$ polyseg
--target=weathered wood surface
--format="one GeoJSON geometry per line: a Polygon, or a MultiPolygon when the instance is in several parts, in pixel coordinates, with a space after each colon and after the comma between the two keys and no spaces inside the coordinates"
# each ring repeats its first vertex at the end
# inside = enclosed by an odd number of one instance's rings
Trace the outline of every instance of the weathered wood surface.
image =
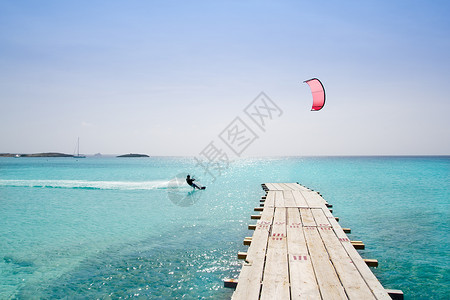
{"type": "Polygon", "coordinates": [[[268,192],[264,209],[262,213],[261,218],[258,222],[253,236],[251,245],[247,253],[247,257],[242,268],[238,281],[239,283],[233,295],[233,299],[259,299],[264,266],[268,240],[273,220],[274,210],[275,192],[268,192]]]}
{"type": "MultiPolygon", "coordinates": [[[[266,299],[270,300],[275,299],[289,299],[289,281],[287,257],[286,230],[286,208],[280,208],[275,210],[271,234],[269,236],[268,246],[266,254],[266,261],[264,271],[261,294],[261,299],[266,299]]],[[[282,195],[282,193],[277,193],[277,195],[282,195]]]]}
{"type": "Polygon", "coordinates": [[[261,217],[256,226],[247,255],[240,274],[237,287],[231,299],[385,299],[390,299],[388,294],[361,257],[327,207],[327,202],[316,192],[308,189],[297,183],[265,183],[268,190],[261,217]]]}

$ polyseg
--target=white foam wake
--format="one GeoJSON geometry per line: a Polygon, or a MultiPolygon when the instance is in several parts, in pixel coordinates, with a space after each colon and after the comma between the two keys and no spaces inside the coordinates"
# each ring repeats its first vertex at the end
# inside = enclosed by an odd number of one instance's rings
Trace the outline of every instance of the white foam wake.
{"type": "Polygon", "coordinates": [[[21,187],[44,188],[56,188],[79,189],[89,189],[112,190],[143,190],[166,189],[170,186],[169,181],[165,180],[143,181],[132,182],[124,181],[97,181],[75,180],[0,180],[0,186],[13,187],[21,187]]]}

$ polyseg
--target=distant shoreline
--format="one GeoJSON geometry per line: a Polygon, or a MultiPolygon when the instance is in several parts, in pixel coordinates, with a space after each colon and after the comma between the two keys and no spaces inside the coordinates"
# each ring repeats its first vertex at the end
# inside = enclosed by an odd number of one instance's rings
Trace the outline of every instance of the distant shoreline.
{"type": "Polygon", "coordinates": [[[74,155],[66,154],[62,153],[50,152],[46,152],[48,153],[43,153],[25,154],[7,153],[0,153],[0,157],[74,157],[74,155]]]}
{"type": "MultiPolygon", "coordinates": [[[[44,153],[23,154],[21,153],[0,153],[0,157],[47,157],[45,158],[75,157],[74,155],[62,153],[54,152],[46,152],[44,153]]],[[[149,155],[145,154],[136,154],[130,153],[116,156],[118,155],[105,155],[105,157],[129,158],[150,157],[149,155]]],[[[103,155],[99,153],[96,154],[91,156],[94,157],[102,157],[103,155]]]]}
{"type": "MultiPolygon", "coordinates": [[[[244,157],[240,157],[243,159],[249,158],[268,159],[291,158],[396,158],[400,157],[409,158],[435,158],[437,157],[450,158],[450,154],[399,154],[397,155],[271,155],[263,156],[259,155],[244,157]]],[[[159,157],[172,158],[182,158],[195,157],[195,155],[154,155],[150,156],[145,154],[136,154],[137,155],[143,155],[141,156],[134,156],[135,154],[126,154],[122,155],[112,154],[102,154],[99,153],[95,154],[85,154],[86,156],[95,158],[99,158],[103,157],[107,158],[116,157],[151,157],[155,158],[159,157]]],[[[48,152],[44,153],[25,154],[21,153],[0,153],[0,157],[69,157],[74,157],[74,155],[67,154],[54,152],[48,152]]]]}

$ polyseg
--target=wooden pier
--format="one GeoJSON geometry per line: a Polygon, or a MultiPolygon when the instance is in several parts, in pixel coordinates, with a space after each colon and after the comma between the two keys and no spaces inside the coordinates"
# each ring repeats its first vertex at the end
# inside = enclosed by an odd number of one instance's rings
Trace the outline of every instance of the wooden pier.
{"type": "Polygon", "coordinates": [[[244,243],[250,246],[246,253],[239,253],[238,257],[245,259],[232,300],[246,299],[392,299],[368,267],[368,263],[374,264],[374,260],[365,262],[355,248],[365,246],[361,241],[352,242],[346,234],[330,211],[330,205],[316,192],[295,183],[267,183],[262,185],[267,195],[261,199],[261,208],[256,208],[257,213],[251,217],[258,220],[256,225],[248,227],[255,230],[252,237],[245,238],[244,243]]]}

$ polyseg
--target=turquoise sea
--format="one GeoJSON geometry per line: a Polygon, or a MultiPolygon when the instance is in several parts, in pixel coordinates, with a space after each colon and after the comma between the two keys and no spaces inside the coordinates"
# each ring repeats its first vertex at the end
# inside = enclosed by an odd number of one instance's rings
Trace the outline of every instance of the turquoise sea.
{"type": "Polygon", "coordinates": [[[84,158],[0,158],[0,299],[94,299],[141,298],[230,299],[233,290],[223,288],[223,278],[239,276],[240,265],[236,253],[247,249],[242,244],[243,238],[252,234],[247,228],[254,208],[263,194],[260,184],[266,182],[298,182],[321,193],[333,207],[334,215],[340,217],[341,226],[352,228],[351,239],[364,241],[367,250],[359,251],[363,257],[379,259],[379,267],[372,270],[386,288],[403,290],[406,299],[450,299],[449,233],[450,211],[450,156],[442,157],[305,157],[240,159],[231,163],[214,182],[197,164],[193,158],[84,158]],[[176,184],[172,178],[193,173],[208,189],[192,193],[190,186],[176,184]]]}

